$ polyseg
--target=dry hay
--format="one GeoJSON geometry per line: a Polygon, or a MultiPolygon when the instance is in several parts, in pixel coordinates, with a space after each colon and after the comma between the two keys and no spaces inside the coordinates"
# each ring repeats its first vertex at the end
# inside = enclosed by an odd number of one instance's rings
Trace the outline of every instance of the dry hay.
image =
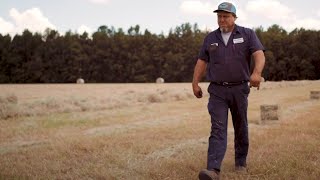
{"type": "Polygon", "coordinates": [[[19,115],[18,100],[18,99],[16,95],[12,94],[8,94],[4,96],[0,96],[0,119],[6,119],[11,117],[15,117],[18,113],[19,115]]]}
{"type": "MultiPolygon", "coordinates": [[[[19,116],[27,116],[42,115],[50,113],[59,113],[88,111],[92,111],[110,109],[117,109],[152,103],[160,103],[174,101],[183,101],[194,98],[190,83],[168,83],[160,85],[153,83],[138,84],[87,84],[80,86],[69,84],[54,84],[20,85],[1,85],[0,88],[1,94],[9,94],[6,96],[0,96],[0,100],[1,112],[0,119],[2,119],[19,116]],[[11,91],[15,95],[10,95],[11,91]]],[[[320,81],[293,81],[288,82],[284,81],[280,82],[272,82],[268,81],[261,84],[261,91],[270,89],[291,87],[294,86],[304,86],[319,83],[320,81]]],[[[210,83],[201,83],[200,85],[204,93],[204,98],[207,98],[209,94],[205,91],[210,83]]]]}
{"type": "Polygon", "coordinates": [[[316,100],[320,99],[320,91],[311,91],[310,94],[310,99],[312,99],[316,100]]]}
{"type": "Polygon", "coordinates": [[[277,105],[262,105],[260,106],[261,114],[261,119],[262,121],[275,120],[279,120],[279,112],[278,114],[279,106],[277,105]]]}
{"type": "Polygon", "coordinates": [[[262,82],[260,85],[260,90],[271,89],[281,88],[296,87],[309,85],[313,84],[318,83],[320,82],[319,80],[315,81],[303,80],[299,81],[279,81],[275,82],[271,81],[262,82]]]}

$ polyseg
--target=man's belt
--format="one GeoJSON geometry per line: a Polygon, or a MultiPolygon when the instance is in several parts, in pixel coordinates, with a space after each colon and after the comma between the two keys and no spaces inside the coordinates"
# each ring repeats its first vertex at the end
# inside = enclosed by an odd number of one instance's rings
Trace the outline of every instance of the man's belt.
{"type": "Polygon", "coordinates": [[[233,82],[211,82],[211,83],[222,86],[235,86],[240,85],[244,83],[249,82],[247,81],[243,80],[245,81],[233,82]]]}

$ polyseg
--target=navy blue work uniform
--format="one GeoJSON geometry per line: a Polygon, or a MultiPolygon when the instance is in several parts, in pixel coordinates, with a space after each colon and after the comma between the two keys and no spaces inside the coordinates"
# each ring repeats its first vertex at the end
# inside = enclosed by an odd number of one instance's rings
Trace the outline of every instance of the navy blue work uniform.
{"type": "Polygon", "coordinates": [[[210,96],[208,104],[208,110],[211,117],[211,131],[209,139],[208,160],[207,169],[210,170],[215,169],[219,170],[226,151],[227,143],[228,109],[230,109],[234,130],[235,166],[246,166],[246,160],[249,146],[247,114],[248,102],[248,97],[250,90],[248,83],[250,79],[250,64],[252,52],[253,53],[258,50],[264,50],[264,48],[253,30],[236,25],[226,45],[224,43],[220,29],[218,29],[208,34],[204,40],[202,47],[199,54],[199,59],[207,62],[207,79],[211,82],[208,88],[210,96]]]}

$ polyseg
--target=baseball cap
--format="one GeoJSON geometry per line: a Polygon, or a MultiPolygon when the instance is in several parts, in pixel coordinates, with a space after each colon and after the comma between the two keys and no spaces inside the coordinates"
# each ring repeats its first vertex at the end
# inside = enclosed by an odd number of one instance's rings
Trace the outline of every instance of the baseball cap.
{"type": "Polygon", "coordinates": [[[230,13],[234,13],[232,14],[236,15],[236,10],[235,6],[231,3],[227,2],[222,2],[224,3],[219,4],[218,9],[212,12],[216,12],[214,13],[221,11],[229,12],[230,13]]]}

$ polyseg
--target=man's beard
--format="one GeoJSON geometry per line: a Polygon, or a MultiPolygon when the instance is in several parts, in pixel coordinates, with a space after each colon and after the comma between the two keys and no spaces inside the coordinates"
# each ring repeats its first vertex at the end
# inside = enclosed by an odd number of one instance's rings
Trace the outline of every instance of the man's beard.
{"type": "Polygon", "coordinates": [[[230,28],[225,27],[221,27],[223,28],[220,28],[223,33],[226,33],[230,32],[230,28]]]}

